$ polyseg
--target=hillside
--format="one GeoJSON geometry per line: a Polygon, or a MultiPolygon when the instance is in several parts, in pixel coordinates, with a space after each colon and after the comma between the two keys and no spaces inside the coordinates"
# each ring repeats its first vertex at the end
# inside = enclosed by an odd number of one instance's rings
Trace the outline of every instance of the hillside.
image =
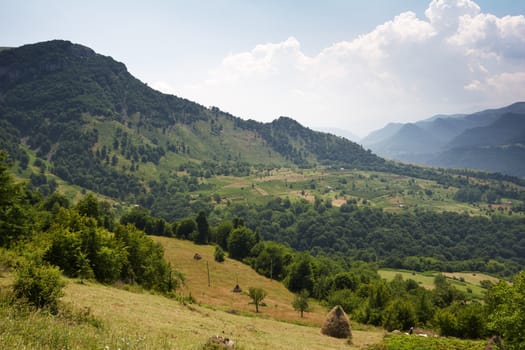
{"type": "MultiPolygon", "coordinates": [[[[411,256],[439,259],[425,264],[452,269],[474,268],[484,270],[491,259],[508,262],[504,267],[496,266],[498,273],[511,274],[523,264],[521,238],[513,231],[511,239],[499,243],[494,237],[502,226],[521,227],[524,209],[525,184],[522,180],[503,175],[427,168],[386,161],[343,138],[310,130],[289,117],[281,117],[268,124],[240,119],[212,107],[206,108],[189,100],[157,92],[131,76],[124,65],[83,46],[64,41],[50,41],[0,52],[0,148],[6,148],[17,162],[14,171],[19,179],[26,179],[31,187],[46,197],[57,190],[75,203],[87,189],[105,198],[119,217],[138,205],[170,225],[203,211],[213,224],[239,217],[263,238],[284,243],[295,249],[330,255],[344,255],[367,261],[379,260],[392,267],[412,267],[411,256]],[[473,233],[442,229],[451,216],[465,228],[489,220],[476,234],[486,237],[484,246],[470,248],[473,233]],[[504,225],[498,225],[491,217],[504,216],[504,225]],[[425,243],[421,246],[414,245],[414,238],[425,243]],[[480,220],[469,216],[484,216],[480,220]]],[[[391,125],[392,131],[412,133],[424,127],[416,124],[408,126],[391,125]]],[[[496,112],[480,113],[483,120],[493,118],[496,112]]],[[[519,103],[508,110],[520,111],[519,103]]],[[[457,118],[436,118],[434,122],[457,118]]],[[[407,136],[403,142],[416,142],[407,136]]]]}
{"type": "MultiPolygon", "coordinates": [[[[65,314],[55,318],[41,314],[19,315],[9,314],[4,305],[0,305],[0,318],[4,321],[0,341],[5,346],[15,348],[51,349],[64,348],[99,349],[201,349],[209,338],[216,335],[227,337],[233,340],[239,349],[359,349],[365,345],[381,342],[384,332],[378,330],[362,331],[354,330],[354,346],[349,346],[345,339],[339,339],[323,336],[318,326],[307,326],[286,322],[281,322],[262,314],[258,316],[252,313],[237,314],[216,309],[212,306],[204,307],[197,304],[185,304],[175,300],[143,292],[133,292],[93,283],[81,284],[74,280],[68,280],[63,301],[68,307],[70,315],[65,314]]],[[[0,286],[5,287],[10,283],[0,275],[0,286]]]]}
{"type": "MultiPolygon", "coordinates": [[[[0,302],[0,319],[11,321],[2,327],[0,342],[5,346],[37,348],[74,348],[93,349],[106,347],[128,349],[201,349],[210,336],[219,335],[233,339],[240,349],[361,349],[367,344],[381,343],[384,334],[383,330],[354,324],[353,345],[349,346],[346,339],[331,338],[320,334],[320,328],[327,312],[326,308],[316,305],[301,318],[291,305],[294,296],[282,284],[259,275],[248,266],[231,259],[219,264],[213,260],[213,246],[197,246],[192,243],[169,238],[155,237],[164,246],[166,256],[174,268],[186,276],[185,286],[177,290],[179,300],[149,293],[133,287],[117,288],[68,278],[63,299],[65,313],[56,318],[35,314],[29,320],[23,315],[10,315],[4,305],[0,302]],[[265,304],[257,315],[246,293],[231,293],[237,281],[245,289],[252,287],[263,287],[268,293],[265,304]],[[207,285],[206,261],[210,267],[211,286],[207,285]],[[191,294],[196,302],[180,301],[191,294]],[[201,254],[202,260],[193,260],[195,252],[201,254]]],[[[11,287],[12,281],[11,275],[1,265],[0,286],[3,290],[11,287]]]]}
{"type": "Polygon", "coordinates": [[[170,238],[151,236],[154,240],[161,243],[165,250],[165,255],[173,268],[183,273],[187,278],[180,291],[186,295],[191,294],[199,304],[207,305],[223,311],[234,311],[245,314],[250,314],[255,311],[254,306],[250,304],[250,299],[246,292],[251,287],[260,287],[267,291],[269,295],[265,299],[267,306],[260,309],[263,316],[277,320],[305,324],[312,326],[320,327],[328,310],[323,307],[317,305],[301,319],[292,306],[294,295],[281,283],[258,274],[249,266],[239,261],[227,258],[223,263],[215,262],[213,254],[215,246],[200,246],[187,241],[170,238]],[[246,293],[232,293],[232,291],[237,283],[246,293]],[[196,252],[201,256],[201,260],[193,259],[196,252]],[[208,287],[207,268],[210,272],[210,285],[208,287]]]}
{"type": "Polygon", "coordinates": [[[288,118],[280,118],[271,123],[265,124],[232,116],[214,107],[207,108],[188,100],[155,91],[129,74],[124,65],[83,46],[64,41],[55,40],[21,47],[0,52],[0,147],[8,150],[13,158],[19,161],[21,170],[26,169],[30,159],[38,159],[39,164],[60,179],[111,197],[131,200],[163,183],[176,172],[198,166],[200,175],[246,174],[251,166],[272,167],[286,164],[302,167],[309,167],[321,164],[332,164],[350,167],[371,167],[384,161],[356,144],[338,137],[313,131],[288,118]]]}
{"type": "Polygon", "coordinates": [[[522,145],[525,138],[525,129],[522,124],[525,119],[525,103],[519,102],[503,108],[487,110],[467,115],[438,116],[411,124],[404,124],[393,130],[391,125],[372,133],[366,138],[362,140],[363,144],[382,156],[393,159],[437,166],[457,168],[469,168],[502,173],[521,177],[525,177],[525,168],[521,165],[524,154],[522,145]]]}

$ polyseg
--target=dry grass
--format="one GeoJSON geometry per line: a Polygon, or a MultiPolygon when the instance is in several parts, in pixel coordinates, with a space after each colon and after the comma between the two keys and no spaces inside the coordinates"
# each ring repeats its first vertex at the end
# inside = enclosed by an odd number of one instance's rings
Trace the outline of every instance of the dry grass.
{"type": "MultiPolygon", "coordinates": [[[[347,340],[328,337],[321,334],[320,327],[328,310],[314,303],[312,312],[305,313],[305,318],[301,319],[298,313],[291,307],[293,296],[281,283],[264,278],[239,262],[228,259],[220,264],[213,260],[213,246],[198,246],[186,241],[156,237],[165,247],[166,254],[174,267],[186,274],[186,284],[179,292],[187,295],[191,292],[198,304],[187,304],[162,296],[143,292],[139,293],[91,282],[82,284],[75,280],[68,280],[62,300],[73,313],[88,315],[100,323],[100,327],[84,324],[71,323],[68,319],[54,318],[44,314],[37,313],[28,317],[15,315],[0,304],[0,343],[8,348],[53,349],[58,348],[93,349],[201,349],[210,336],[219,335],[234,340],[240,349],[361,349],[370,344],[380,343],[385,335],[382,330],[363,328],[353,331],[353,344],[349,345],[347,340]],[[256,315],[247,295],[231,293],[237,279],[244,291],[253,286],[264,288],[268,293],[266,305],[256,315]],[[206,261],[210,266],[211,287],[207,281],[206,261]],[[196,262],[193,256],[197,251],[204,258],[196,262]]],[[[2,289],[10,289],[13,281],[11,273],[3,271],[0,275],[0,285],[2,289]]]]}
{"type": "Polygon", "coordinates": [[[67,288],[66,299],[77,308],[89,307],[93,315],[100,319],[114,331],[124,330],[130,339],[143,339],[144,348],[151,348],[147,345],[178,349],[196,349],[203,345],[211,335],[220,335],[231,338],[243,349],[357,349],[367,344],[380,342],[383,336],[382,332],[371,332],[355,331],[353,335],[354,346],[348,346],[346,341],[321,335],[319,328],[280,322],[259,317],[250,317],[232,314],[195,305],[184,306],[176,301],[159,296],[147,294],[138,294],[99,285],[85,285],[70,283],[67,288]]]}
{"type": "Polygon", "coordinates": [[[164,246],[166,256],[173,268],[184,273],[186,277],[185,285],[181,288],[181,292],[187,296],[191,293],[198,303],[211,306],[226,311],[230,311],[254,313],[256,308],[250,303],[250,298],[244,293],[232,293],[233,288],[238,283],[245,292],[251,287],[259,287],[265,289],[268,294],[264,301],[267,306],[260,309],[261,317],[267,317],[282,321],[303,323],[320,327],[328,310],[314,303],[312,312],[305,313],[304,318],[300,318],[298,312],[293,309],[292,304],[294,295],[285,288],[282,283],[264,277],[258,274],[248,266],[238,261],[227,258],[223,263],[214,262],[214,246],[200,246],[187,241],[170,238],[153,237],[164,246]],[[208,287],[207,270],[206,262],[208,263],[210,274],[210,287],[208,287]],[[194,253],[199,253],[203,258],[199,260],[193,259],[194,253]]]}

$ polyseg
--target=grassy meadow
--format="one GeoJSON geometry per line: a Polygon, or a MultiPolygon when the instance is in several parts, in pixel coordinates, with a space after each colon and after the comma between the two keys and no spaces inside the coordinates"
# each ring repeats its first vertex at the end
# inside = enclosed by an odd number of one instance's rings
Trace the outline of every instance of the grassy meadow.
{"type": "MultiPolygon", "coordinates": [[[[501,281],[497,278],[483,273],[465,272],[457,272],[453,273],[442,273],[452,285],[458,289],[471,295],[477,299],[482,299],[484,294],[484,290],[479,283],[484,280],[488,280],[494,283],[501,281]]],[[[421,286],[427,289],[434,289],[434,278],[440,272],[417,272],[405,270],[387,269],[379,269],[379,273],[381,277],[387,280],[391,280],[398,274],[402,276],[404,280],[411,279],[416,281],[421,286]]]]}

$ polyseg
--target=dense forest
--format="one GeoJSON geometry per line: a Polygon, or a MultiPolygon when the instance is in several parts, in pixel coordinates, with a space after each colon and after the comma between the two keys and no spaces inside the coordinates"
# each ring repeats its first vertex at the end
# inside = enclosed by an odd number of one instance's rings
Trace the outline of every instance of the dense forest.
{"type": "Polygon", "coordinates": [[[403,268],[419,271],[431,270],[448,271],[458,271],[467,270],[512,275],[525,266],[525,219],[521,217],[473,217],[468,215],[448,212],[440,213],[420,210],[398,214],[387,213],[379,209],[357,206],[354,200],[339,207],[332,207],[330,203],[318,200],[311,204],[305,201],[293,202],[278,198],[268,202],[265,206],[233,206],[225,217],[242,217],[249,227],[266,239],[281,242],[297,250],[320,254],[349,256],[361,260],[377,263],[384,267],[403,268]]]}

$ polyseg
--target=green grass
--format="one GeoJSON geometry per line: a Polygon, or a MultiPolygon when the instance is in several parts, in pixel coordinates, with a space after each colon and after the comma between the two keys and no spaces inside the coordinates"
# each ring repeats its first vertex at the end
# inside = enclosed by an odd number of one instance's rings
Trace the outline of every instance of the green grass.
{"type": "MultiPolygon", "coordinates": [[[[488,280],[496,284],[500,279],[483,273],[465,272],[458,272],[456,273],[443,273],[447,278],[447,279],[453,286],[477,299],[483,299],[485,290],[480,286],[480,281],[488,280]]],[[[421,273],[407,270],[385,269],[380,269],[378,272],[381,277],[389,281],[393,279],[396,275],[400,274],[404,280],[411,279],[417,282],[421,286],[427,289],[434,289],[434,278],[440,272],[425,272],[421,273]]]]}
{"type": "Polygon", "coordinates": [[[379,350],[481,350],[485,348],[486,341],[461,340],[461,339],[442,337],[425,337],[414,335],[387,335],[384,340],[384,344],[374,346],[370,349],[379,350]]]}
{"type": "Polygon", "coordinates": [[[377,271],[381,277],[389,281],[393,280],[396,275],[401,275],[405,281],[406,280],[411,279],[415,281],[422,287],[428,289],[433,289],[434,285],[433,283],[435,275],[430,273],[420,273],[404,270],[385,269],[381,269],[377,271]]]}
{"type": "MultiPolygon", "coordinates": [[[[259,202],[265,197],[271,196],[288,197],[293,200],[301,198],[312,202],[315,197],[331,200],[333,205],[337,207],[344,203],[349,199],[356,199],[361,206],[365,199],[368,205],[392,212],[400,212],[408,210],[423,209],[441,212],[443,211],[464,212],[474,215],[484,215],[488,212],[483,206],[461,203],[454,200],[455,188],[442,186],[433,181],[413,179],[408,177],[381,173],[349,170],[327,171],[321,168],[304,170],[289,168],[273,169],[269,174],[265,172],[259,172],[248,177],[223,177],[219,180],[215,179],[207,180],[214,185],[215,192],[227,199],[234,201],[241,196],[259,202]],[[256,191],[243,192],[253,184],[256,191]]],[[[508,213],[507,209],[502,214],[508,213]]]]}

